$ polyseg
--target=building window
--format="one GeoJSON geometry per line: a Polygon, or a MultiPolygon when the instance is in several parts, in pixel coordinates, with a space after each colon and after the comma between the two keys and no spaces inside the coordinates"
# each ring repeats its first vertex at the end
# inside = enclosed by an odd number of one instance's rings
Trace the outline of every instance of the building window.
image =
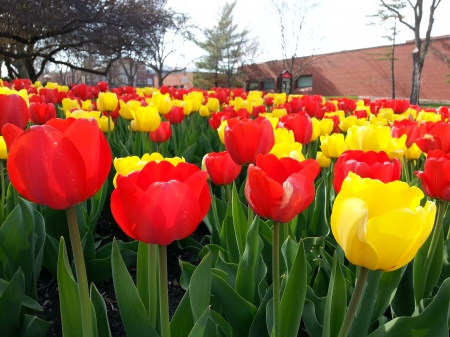
{"type": "Polygon", "coordinates": [[[266,79],[262,81],[262,89],[265,90],[271,90],[275,88],[275,83],[274,79],[266,79]]]}
{"type": "Polygon", "coordinates": [[[312,75],[303,75],[299,77],[296,82],[296,87],[299,88],[307,88],[312,87],[312,75]]]}
{"type": "Polygon", "coordinates": [[[248,90],[250,91],[255,90],[259,90],[259,85],[258,81],[249,81],[248,86],[248,90]]]}
{"type": "Polygon", "coordinates": [[[151,85],[152,87],[153,83],[153,79],[151,78],[147,78],[147,85],[151,85]]]}

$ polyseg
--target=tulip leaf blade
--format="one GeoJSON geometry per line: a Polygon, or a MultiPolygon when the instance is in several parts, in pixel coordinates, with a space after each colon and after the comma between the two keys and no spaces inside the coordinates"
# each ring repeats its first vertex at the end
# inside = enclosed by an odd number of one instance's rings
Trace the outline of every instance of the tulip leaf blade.
{"type": "Polygon", "coordinates": [[[419,303],[421,300],[430,296],[439,279],[441,273],[444,260],[444,232],[441,228],[437,245],[433,255],[434,256],[428,257],[431,258],[431,262],[428,273],[424,274],[423,269],[427,259],[427,254],[430,248],[431,240],[437,227],[434,226],[433,230],[426,241],[417,253],[414,259],[413,269],[414,283],[414,295],[416,303],[419,303]]]}
{"type": "Polygon", "coordinates": [[[63,334],[66,337],[75,337],[83,335],[82,326],[82,321],[80,300],[78,287],[73,275],[69,262],[64,238],[62,236],[60,239],[58,259],[57,276],[60,299],[61,318],[63,334]]]}
{"type": "Polygon", "coordinates": [[[327,190],[327,183],[322,176],[317,182],[315,199],[313,203],[311,204],[313,208],[311,209],[312,213],[312,217],[310,223],[309,232],[310,236],[317,237],[327,237],[330,232],[329,217],[327,212],[329,205],[328,195],[327,190]]]}
{"type": "Polygon", "coordinates": [[[191,310],[189,289],[187,289],[185,293],[174,314],[170,323],[170,328],[171,336],[188,337],[188,336],[194,325],[193,315],[191,310]]]}
{"type": "Polygon", "coordinates": [[[302,239],[298,245],[297,252],[293,265],[290,271],[289,276],[281,300],[281,336],[288,337],[293,337],[297,336],[299,329],[306,294],[307,280],[307,264],[303,241],[302,239]]]}
{"type": "Polygon", "coordinates": [[[234,231],[236,236],[236,240],[239,252],[239,256],[242,257],[245,249],[247,230],[248,230],[247,223],[247,219],[239,198],[235,183],[233,183],[232,194],[232,215],[233,219],[234,231]]]}
{"type": "Polygon", "coordinates": [[[212,272],[211,268],[212,258],[209,252],[202,260],[193,273],[190,282],[189,286],[190,298],[191,307],[194,319],[196,323],[200,320],[200,317],[204,315],[205,311],[210,303],[211,289],[212,276],[212,272]]]}
{"type": "Polygon", "coordinates": [[[323,331],[323,337],[331,337],[338,336],[346,312],[347,302],[346,284],[342,272],[336,251],[333,258],[333,263],[330,281],[327,295],[323,331]]]}
{"type": "Polygon", "coordinates": [[[205,331],[210,315],[210,309],[206,308],[202,314],[200,316],[189,334],[188,337],[203,337],[205,333],[205,331]]]}
{"type": "Polygon", "coordinates": [[[29,315],[25,314],[24,320],[20,329],[16,336],[25,337],[43,337],[47,335],[48,330],[52,324],[41,319],[33,315],[29,315]]]}
{"type": "Polygon", "coordinates": [[[266,324],[266,313],[269,301],[271,301],[273,297],[273,288],[274,287],[270,286],[267,291],[260,304],[258,310],[252,323],[248,337],[269,337],[269,333],[266,324]]]}
{"type": "Polygon", "coordinates": [[[96,320],[97,324],[97,329],[98,337],[111,337],[111,333],[108,320],[106,306],[103,298],[94,283],[91,283],[90,292],[90,297],[92,302],[96,320]]]}
{"type": "Polygon", "coordinates": [[[18,323],[20,317],[25,289],[25,278],[23,273],[20,268],[19,268],[13,276],[3,292],[0,297],[0,325],[2,328],[2,336],[9,337],[15,336],[15,328],[18,323]]]}
{"type": "Polygon", "coordinates": [[[263,243],[258,233],[259,229],[259,221],[258,217],[255,217],[248,231],[246,241],[246,246],[238,266],[235,288],[238,293],[245,299],[251,303],[254,303],[254,299],[256,291],[256,282],[258,267],[258,263],[262,250],[263,243]]]}
{"type": "Polygon", "coordinates": [[[236,239],[236,235],[233,229],[234,229],[232,210],[232,205],[228,203],[226,212],[221,229],[221,233],[220,234],[222,242],[226,248],[227,253],[226,258],[227,262],[238,263],[240,259],[238,244],[236,239]]]}
{"type": "Polygon", "coordinates": [[[125,330],[128,337],[139,337],[143,335],[154,337],[160,337],[151,325],[144,306],[134,283],[120,254],[119,248],[116,240],[114,240],[112,247],[112,256],[111,260],[112,264],[112,270],[115,292],[125,330]]]}
{"type": "Polygon", "coordinates": [[[419,315],[411,317],[398,317],[380,327],[368,336],[371,337],[395,337],[399,336],[406,337],[429,336],[448,336],[448,320],[450,305],[450,279],[446,279],[435,296],[432,301],[419,315]]]}
{"type": "Polygon", "coordinates": [[[236,335],[237,336],[248,336],[249,330],[258,309],[252,304],[243,298],[222,278],[213,272],[212,279],[212,285],[211,290],[212,294],[217,300],[226,318],[236,335]]]}

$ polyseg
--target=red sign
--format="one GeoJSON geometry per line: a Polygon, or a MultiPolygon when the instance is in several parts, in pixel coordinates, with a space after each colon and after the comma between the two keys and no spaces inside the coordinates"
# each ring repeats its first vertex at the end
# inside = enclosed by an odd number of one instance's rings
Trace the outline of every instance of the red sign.
{"type": "Polygon", "coordinates": [[[291,79],[292,77],[292,75],[286,70],[281,73],[281,77],[284,78],[291,79]]]}

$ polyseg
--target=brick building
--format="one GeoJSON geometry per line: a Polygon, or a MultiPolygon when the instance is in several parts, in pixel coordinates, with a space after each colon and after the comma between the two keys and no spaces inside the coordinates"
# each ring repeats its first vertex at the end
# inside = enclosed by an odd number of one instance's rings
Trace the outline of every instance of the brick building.
{"type": "MultiPolygon", "coordinates": [[[[390,62],[384,59],[383,55],[390,46],[377,47],[331,53],[297,59],[305,67],[300,76],[296,78],[289,79],[289,75],[285,73],[281,61],[272,61],[259,64],[254,64],[241,68],[245,75],[246,90],[284,91],[291,85],[294,93],[315,94],[331,96],[391,97],[391,85],[390,62]]],[[[434,100],[450,100],[450,35],[433,38],[425,62],[422,75],[420,98],[434,100]]],[[[408,98],[411,90],[412,62],[411,53],[415,47],[413,41],[408,41],[403,44],[397,44],[395,48],[395,89],[397,98],[408,98]]]]}

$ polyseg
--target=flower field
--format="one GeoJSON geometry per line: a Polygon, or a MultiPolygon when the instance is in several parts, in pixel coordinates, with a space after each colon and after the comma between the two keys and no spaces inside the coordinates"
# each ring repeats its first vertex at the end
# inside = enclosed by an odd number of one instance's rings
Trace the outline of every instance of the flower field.
{"type": "Polygon", "coordinates": [[[17,80],[0,83],[0,324],[2,336],[46,336],[51,323],[37,317],[43,309],[37,301],[37,283],[44,268],[57,279],[63,336],[112,337],[105,300],[96,285],[111,278],[124,329],[128,337],[276,337],[449,336],[450,301],[450,222],[447,210],[450,199],[450,107],[428,108],[411,105],[407,100],[330,98],[217,88],[207,91],[198,89],[110,87],[104,81],[93,87],[82,84],[70,86],[17,80]],[[167,245],[175,244],[199,257],[198,265],[180,259],[180,286],[186,291],[173,316],[169,318],[167,262],[167,245]],[[109,212],[128,239],[109,241],[97,232],[98,219],[109,212]],[[199,243],[190,236],[202,222],[209,232],[199,243]],[[129,274],[132,267],[136,269],[135,279],[129,274]]]}

